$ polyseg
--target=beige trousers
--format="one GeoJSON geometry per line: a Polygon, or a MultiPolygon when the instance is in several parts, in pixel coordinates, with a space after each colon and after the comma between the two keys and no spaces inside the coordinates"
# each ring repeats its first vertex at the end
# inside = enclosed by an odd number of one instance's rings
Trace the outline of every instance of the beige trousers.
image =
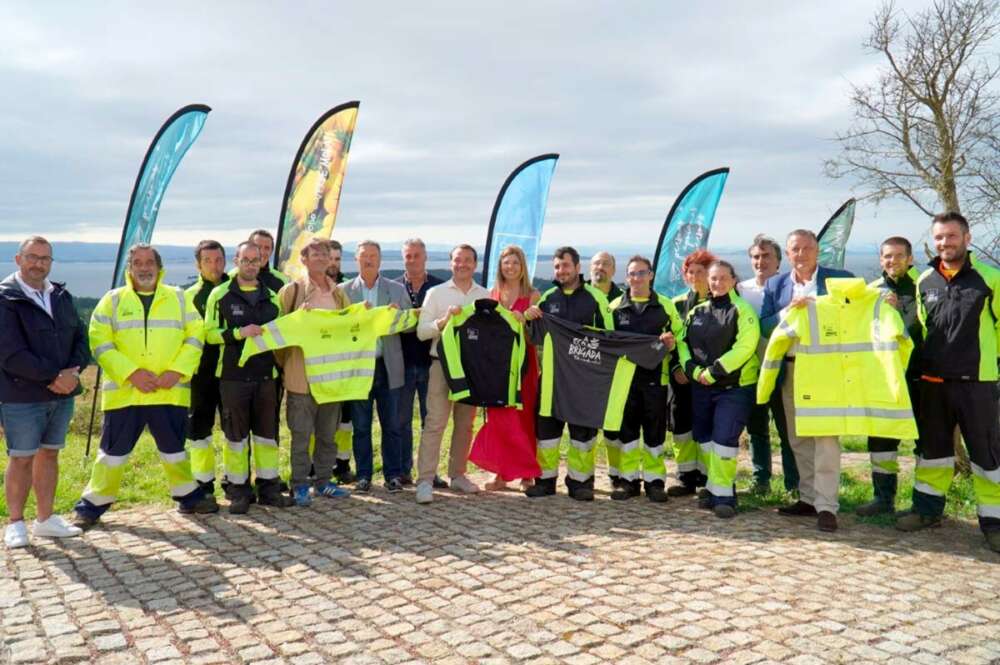
{"type": "Polygon", "coordinates": [[[794,362],[786,362],[784,382],[782,386],[782,401],[786,417],[789,442],[800,474],[799,495],[801,501],[814,506],[817,511],[826,511],[836,514],[839,509],[840,444],[837,436],[811,437],[798,437],[795,425],[794,384],[794,362]]]}
{"type": "Polygon", "coordinates": [[[427,414],[423,426],[418,451],[418,482],[431,482],[436,474],[440,456],[441,442],[450,417],[454,410],[454,422],[449,459],[448,476],[453,479],[466,473],[476,407],[470,405],[452,402],[448,398],[449,392],[440,360],[433,359],[429,374],[427,400],[427,414]]]}

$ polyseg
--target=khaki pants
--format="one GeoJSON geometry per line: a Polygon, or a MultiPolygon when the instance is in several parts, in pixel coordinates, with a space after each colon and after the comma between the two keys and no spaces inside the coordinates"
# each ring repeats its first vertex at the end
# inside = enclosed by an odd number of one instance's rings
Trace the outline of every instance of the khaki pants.
{"type": "Polygon", "coordinates": [[[826,511],[836,514],[839,509],[839,498],[840,449],[839,438],[835,436],[813,437],[798,437],[795,424],[794,389],[794,362],[786,362],[784,382],[782,386],[782,402],[786,416],[789,442],[793,452],[800,476],[798,489],[800,500],[815,507],[818,512],[826,511]]]}
{"type": "Polygon", "coordinates": [[[436,474],[440,455],[441,441],[451,415],[454,409],[454,424],[450,450],[448,474],[451,479],[464,475],[466,471],[476,407],[470,405],[452,402],[448,398],[449,392],[440,360],[433,359],[429,374],[427,397],[427,414],[423,424],[418,452],[418,482],[431,482],[436,474]]]}

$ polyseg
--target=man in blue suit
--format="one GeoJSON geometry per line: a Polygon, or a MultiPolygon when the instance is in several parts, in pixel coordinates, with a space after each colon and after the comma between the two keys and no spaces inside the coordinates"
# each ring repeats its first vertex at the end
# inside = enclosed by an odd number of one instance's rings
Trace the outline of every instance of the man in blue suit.
{"type": "MultiPolygon", "coordinates": [[[[830,531],[837,530],[836,505],[839,486],[839,440],[835,437],[798,437],[795,428],[793,380],[794,374],[794,355],[786,356],[782,374],[784,378],[777,400],[784,409],[787,438],[794,454],[799,478],[799,500],[795,503],[778,509],[780,514],[791,516],[816,516],[819,503],[819,529],[830,531]]],[[[827,294],[826,282],[827,278],[854,277],[850,272],[818,265],[819,246],[817,237],[812,231],[800,229],[791,232],[786,238],[786,254],[791,270],[772,277],[766,282],[760,318],[762,336],[768,337],[779,323],[781,312],[786,308],[804,307],[812,299],[827,294]]]]}

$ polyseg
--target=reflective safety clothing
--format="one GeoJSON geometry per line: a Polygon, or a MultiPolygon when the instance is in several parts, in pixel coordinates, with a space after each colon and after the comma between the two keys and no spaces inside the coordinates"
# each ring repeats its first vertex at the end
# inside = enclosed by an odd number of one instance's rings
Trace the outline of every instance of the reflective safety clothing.
{"type": "Polygon", "coordinates": [[[878,436],[912,440],[917,434],[905,378],[905,369],[913,346],[898,312],[885,302],[885,295],[856,278],[832,278],[827,280],[828,295],[818,297],[803,307],[786,309],[769,340],[757,389],[757,403],[766,403],[775,386],[782,359],[787,351],[794,349],[795,427],[799,437],[854,435],[878,436]]]}
{"type": "Polygon", "coordinates": [[[126,286],[111,290],[100,299],[92,314],[89,330],[90,345],[94,356],[106,375],[102,390],[101,408],[106,411],[130,406],[149,405],[171,405],[188,407],[190,402],[190,379],[199,367],[204,338],[202,317],[188,305],[184,290],[164,284],[162,269],[147,317],[142,303],[132,285],[130,276],[126,274],[126,286]],[[138,391],[127,378],[139,368],[159,375],[167,371],[177,372],[182,378],[171,388],[145,393],[138,391]]]}
{"type": "MultiPolygon", "coordinates": [[[[198,368],[191,380],[191,399],[187,427],[187,447],[191,460],[191,467],[195,477],[202,484],[214,483],[205,489],[210,493],[214,492],[214,485],[216,465],[216,453],[212,434],[217,412],[221,415],[218,378],[215,376],[220,356],[219,344],[212,344],[206,338],[198,368]]],[[[210,293],[218,284],[206,281],[200,274],[198,280],[184,292],[188,307],[197,311],[204,321],[205,309],[210,293]]],[[[229,280],[229,275],[222,273],[220,283],[229,280]]]]}
{"type": "Polygon", "coordinates": [[[521,382],[527,350],[523,327],[513,313],[492,299],[480,299],[463,307],[461,313],[451,317],[442,331],[437,350],[449,389],[449,399],[478,406],[509,406],[521,408],[521,382]]]}
{"type": "MultiPolygon", "coordinates": [[[[678,478],[683,485],[691,487],[705,486],[707,469],[699,454],[699,447],[692,437],[692,387],[690,383],[681,384],[674,379],[671,368],[670,383],[671,387],[670,404],[670,424],[669,429],[671,433],[675,460],[678,472],[678,478]]],[[[689,290],[688,292],[674,297],[672,301],[682,321],[695,306],[705,301],[695,290],[689,290]]],[[[680,366],[680,348],[673,351],[672,363],[680,366]]]]}
{"type": "Polygon", "coordinates": [[[756,351],[760,336],[759,321],[751,305],[734,292],[711,298],[693,307],[688,314],[685,323],[685,344],[678,346],[684,370],[690,379],[697,382],[704,376],[711,387],[722,388],[752,385],[757,381],[759,362],[756,351]]]}
{"type": "MultiPolygon", "coordinates": [[[[270,290],[277,293],[290,281],[288,276],[269,265],[261,267],[258,279],[270,290]]],[[[234,280],[238,272],[238,268],[232,268],[227,275],[234,280]]]]}
{"type": "MultiPolygon", "coordinates": [[[[609,470],[609,475],[631,481],[666,482],[665,453],[666,413],[670,372],[675,367],[679,367],[676,353],[671,352],[657,369],[637,367],[630,388],[623,415],[621,429],[616,436],[605,433],[609,470]]],[[[653,291],[647,300],[634,300],[629,290],[610,303],[615,330],[654,335],[671,332],[679,345],[684,344],[684,324],[672,300],[653,291]]]]}
{"type": "Polygon", "coordinates": [[[318,404],[351,400],[366,400],[372,387],[375,372],[376,342],[379,336],[395,334],[414,328],[419,316],[412,310],[402,310],[386,306],[367,309],[363,302],[340,310],[300,309],[264,325],[262,335],[252,338],[245,344],[240,361],[241,365],[256,354],[293,346],[302,348],[310,393],[318,404]]]}

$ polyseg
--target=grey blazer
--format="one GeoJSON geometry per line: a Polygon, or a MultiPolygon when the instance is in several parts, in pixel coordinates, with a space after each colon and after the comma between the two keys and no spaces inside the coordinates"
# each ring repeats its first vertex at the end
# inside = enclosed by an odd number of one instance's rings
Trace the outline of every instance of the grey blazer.
{"type": "MultiPolygon", "coordinates": [[[[383,358],[387,371],[390,389],[400,388],[404,385],[405,379],[404,365],[401,342],[398,334],[382,337],[383,358]]],[[[380,275],[378,282],[378,306],[395,304],[401,309],[408,309],[412,307],[410,299],[403,286],[385,277],[380,275]]],[[[363,287],[362,280],[360,276],[339,286],[353,304],[363,301],[363,287]]]]}

